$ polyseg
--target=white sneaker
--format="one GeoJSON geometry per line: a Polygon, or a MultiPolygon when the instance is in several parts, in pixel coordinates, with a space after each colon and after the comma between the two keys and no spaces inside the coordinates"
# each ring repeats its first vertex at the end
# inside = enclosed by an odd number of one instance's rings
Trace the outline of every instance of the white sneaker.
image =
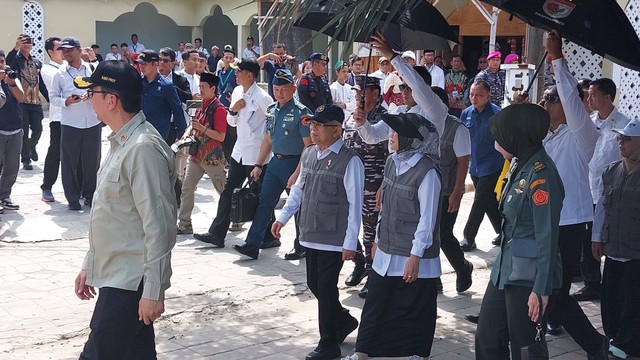
{"type": "Polygon", "coordinates": [[[411,356],[408,360],[427,360],[430,358],[428,357],[426,358],[418,356],[419,355],[415,355],[411,356]]]}
{"type": "Polygon", "coordinates": [[[355,354],[348,356],[342,358],[341,360],[359,360],[358,356],[355,354]]]}

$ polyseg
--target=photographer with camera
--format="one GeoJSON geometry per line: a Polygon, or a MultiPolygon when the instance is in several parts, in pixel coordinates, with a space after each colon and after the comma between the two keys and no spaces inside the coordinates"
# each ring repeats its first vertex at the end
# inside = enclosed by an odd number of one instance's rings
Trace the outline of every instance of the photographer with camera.
{"type": "Polygon", "coordinates": [[[199,181],[206,172],[219,195],[222,193],[226,179],[225,166],[226,160],[222,147],[226,132],[227,124],[227,111],[216,96],[219,82],[219,78],[212,73],[203,73],[200,78],[200,92],[203,98],[203,108],[196,115],[187,131],[197,140],[189,146],[190,155],[182,187],[180,207],[178,214],[178,222],[177,234],[192,234],[191,214],[194,206],[195,190],[199,181]]]}
{"type": "Polygon", "coordinates": [[[297,75],[300,71],[297,60],[295,57],[288,54],[284,43],[277,43],[273,45],[273,51],[264,55],[263,55],[256,59],[261,68],[267,72],[267,77],[266,81],[268,85],[268,94],[272,97],[274,101],[276,100],[273,91],[273,78],[277,69],[287,69],[288,66],[293,75],[297,75]]]}
{"type": "Polygon", "coordinates": [[[40,138],[42,131],[43,110],[40,95],[41,93],[48,102],[49,100],[48,92],[40,74],[42,67],[42,63],[37,59],[32,57],[30,53],[33,47],[33,42],[31,36],[24,34],[20,34],[13,49],[6,56],[6,64],[19,73],[20,82],[23,89],[24,96],[22,101],[20,101],[20,107],[22,111],[23,132],[23,146],[21,150],[21,156],[24,170],[34,170],[31,161],[38,161],[38,156],[36,150],[36,146],[40,138]],[[29,138],[29,128],[31,128],[31,138],[29,138]]]}
{"type": "Polygon", "coordinates": [[[10,199],[11,189],[16,180],[20,165],[19,161],[22,144],[22,119],[19,105],[24,99],[24,94],[22,90],[18,85],[17,78],[20,74],[5,65],[5,55],[4,51],[0,50],[0,163],[2,166],[0,177],[0,214],[6,209],[18,210],[19,206],[13,203],[10,199]]]}

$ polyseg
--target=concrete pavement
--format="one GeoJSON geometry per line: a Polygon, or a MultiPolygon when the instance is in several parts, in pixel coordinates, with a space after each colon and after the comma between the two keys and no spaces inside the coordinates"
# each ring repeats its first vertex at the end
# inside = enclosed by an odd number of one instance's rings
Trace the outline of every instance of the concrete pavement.
{"type": "MultiPolygon", "coordinates": [[[[188,236],[179,236],[173,255],[173,285],[167,292],[166,313],[155,324],[159,359],[301,359],[314,348],[318,340],[316,302],[306,286],[304,261],[284,261],[283,256],[292,246],[294,230],[292,224],[285,226],[282,248],[263,250],[257,261],[242,258],[230,248],[232,244],[241,244],[246,234],[248,223],[242,232],[229,234],[225,249],[214,249],[188,236]]],[[[87,235],[89,207],[78,213],[67,210],[60,182],[53,187],[56,203],[45,203],[40,200],[43,161],[48,143],[48,124],[44,123],[45,132],[38,147],[41,161],[34,163],[34,171],[21,170],[12,195],[13,201],[22,207],[19,211],[4,211],[0,223],[0,359],[77,359],[88,333],[88,326],[95,301],[82,302],[73,294],[73,283],[88,247],[87,235]]],[[[431,359],[474,359],[473,340],[476,326],[464,321],[464,314],[478,312],[492,263],[498,250],[489,243],[495,235],[489,223],[484,221],[478,237],[478,249],[466,255],[475,264],[474,283],[470,290],[462,294],[455,293],[455,273],[442,255],[444,292],[438,299],[438,320],[431,359]]],[[[218,197],[206,175],[199,184],[193,216],[194,230],[198,232],[206,231],[216,211],[218,197]]],[[[585,355],[570,337],[564,336],[547,336],[551,355],[558,359],[585,359],[585,355]]],[[[356,296],[360,287],[350,288],[344,286],[344,280],[354,266],[348,262],[343,268],[340,285],[343,304],[358,318],[364,301],[356,296]]],[[[460,235],[471,205],[473,193],[464,196],[455,233],[460,235]]],[[[586,302],[583,307],[593,323],[601,329],[599,304],[586,302]]],[[[353,353],[357,332],[353,332],[342,346],[344,356],[353,353]]],[[[103,149],[105,155],[107,127],[103,132],[103,149]]]]}

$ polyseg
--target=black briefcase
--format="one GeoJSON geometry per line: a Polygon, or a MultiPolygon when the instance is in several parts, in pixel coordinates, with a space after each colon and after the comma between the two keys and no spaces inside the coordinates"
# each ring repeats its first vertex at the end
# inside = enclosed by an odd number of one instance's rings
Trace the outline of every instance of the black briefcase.
{"type": "Polygon", "coordinates": [[[243,188],[236,188],[233,192],[231,202],[230,221],[236,223],[252,221],[254,217],[258,204],[260,189],[260,184],[257,182],[252,180],[244,184],[243,188]]]}

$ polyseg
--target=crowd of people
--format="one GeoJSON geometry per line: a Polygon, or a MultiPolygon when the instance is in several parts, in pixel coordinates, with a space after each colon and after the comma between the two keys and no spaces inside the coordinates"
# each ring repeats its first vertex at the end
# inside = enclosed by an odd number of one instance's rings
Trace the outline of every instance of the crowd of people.
{"type": "MultiPolygon", "coordinates": [[[[377,69],[365,69],[363,59],[355,55],[332,64],[327,55],[315,51],[303,63],[288,53],[285,44],[274,44],[271,51],[262,55],[251,36],[239,55],[231,45],[206,51],[199,38],[174,48],[147,49],[133,33],[130,44],[113,45],[103,61],[97,46],[83,48],[77,38],[50,37],[44,43],[50,61],[44,65],[31,56],[32,39],[21,34],[9,54],[0,51],[0,211],[20,209],[9,197],[20,168],[32,172],[43,121],[42,97],[49,102],[50,143],[43,166],[42,201],[56,201],[51,190],[59,171],[69,211],[91,207],[89,250],[75,284],[76,295],[85,301],[99,294],[91,325],[91,334],[79,358],[156,358],[152,323],[164,312],[164,297],[171,275],[171,250],[178,235],[188,235],[219,249],[225,247],[228,231],[242,229],[242,224],[232,224],[230,214],[234,190],[250,182],[260,183],[258,206],[243,244],[232,248],[243,256],[258,260],[261,249],[281,246],[281,230],[293,217],[297,234],[285,260],[306,260],[307,284],[318,302],[319,343],[306,360],[340,358],[340,344],[357,328],[356,353],[344,359],[359,360],[375,357],[429,358],[436,325],[438,292],[442,292],[440,249],[456,271],[456,292],[470,289],[474,267],[463,253],[475,250],[477,233],[486,213],[497,236],[489,241],[500,248],[479,314],[468,318],[477,323],[475,356],[479,359],[520,359],[520,349],[535,342],[536,328],[542,325],[551,335],[566,330],[592,359],[608,359],[608,354],[640,357],[639,289],[640,240],[636,236],[640,159],[640,120],[631,120],[615,108],[616,85],[606,78],[580,82],[572,76],[563,57],[560,35],[551,31],[546,44],[554,74],[540,104],[515,104],[501,109],[505,78],[498,50],[478,59],[477,73],[467,73],[461,57],[455,54],[446,66],[433,50],[425,50],[418,65],[415,51],[396,53],[379,32],[370,43],[381,55],[377,69]],[[197,184],[206,173],[219,196],[217,213],[206,233],[195,233],[191,218],[197,184]],[[355,287],[367,279],[359,294],[365,301],[360,322],[339,301],[338,277],[345,261],[355,262],[345,285],[355,287]],[[468,173],[475,187],[474,199],[460,242],[453,233],[468,173]],[[601,299],[604,334],[598,333],[577,301],[601,299]],[[108,155],[101,156],[102,126],[111,128],[108,155]],[[569,293],[575,273],[582,274],[586,286],[576,294],[569,293]],[[275,208],[284,190],[289,196],[277,217],[275,208]],[[264,69],[268,86],[264,89],[257,83],[264,69]],[[335,82],[328,84],[327,71],[335,71],[335,82]],[[604,277],[599,270],[604,255],[604,277]]],[[[518,62],[518,54],[508,54],[504,62],[518,62]]]]}

